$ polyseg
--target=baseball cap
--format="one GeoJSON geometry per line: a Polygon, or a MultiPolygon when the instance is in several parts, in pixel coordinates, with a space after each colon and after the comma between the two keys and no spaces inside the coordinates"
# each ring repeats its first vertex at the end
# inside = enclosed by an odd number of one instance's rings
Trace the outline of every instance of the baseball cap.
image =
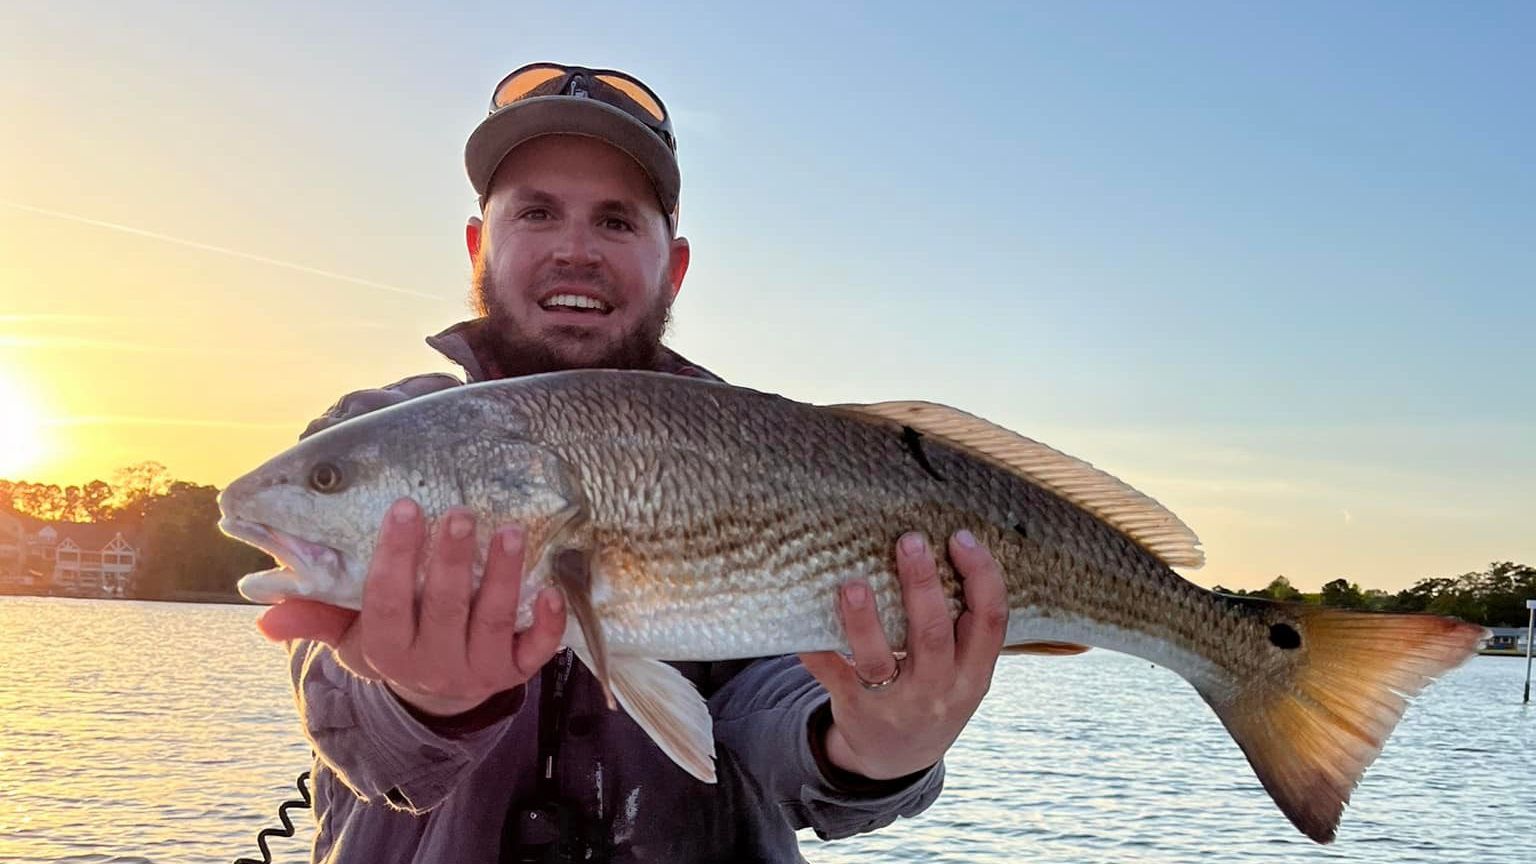
{"type": "Polygon", "coordinates": [[[680,185],[675,142],[669,115],[660,99],[644,83],[624,72],[545,62],[528,64],[507,75],[493,91],[489,114],[470,135],[464,152],[467,172],[483,209],[493,175],[507,154],[519,145],[537,137],[554,134],[582,135],[602,140],[633,158],[649,176],[663,211],[675,227],[680,185]]]}

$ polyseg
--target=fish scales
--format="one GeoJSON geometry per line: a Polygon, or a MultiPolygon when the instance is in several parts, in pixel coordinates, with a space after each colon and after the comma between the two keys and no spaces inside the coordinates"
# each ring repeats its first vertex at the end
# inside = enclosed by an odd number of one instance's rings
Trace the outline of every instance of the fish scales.
{"type": "MultiPolygon", "coordinates": [[[[1011,607],[1045,616],[1094,617],[1117,626],[1149,618],[1156,634],[1192,646],[1205,632],[1183,613],[1199,591],[1117,532],[1039,487],[934,441],[921,445],[942,481],[925,472],[893,430],[771,396],[733,389],[679,392],[666,381],[587,379],[512,409],[528,413],[531,434],[581,473],[597,549],[627,548],[610,559],[627,565],[613,571],[600,568],[609,590],[602,602],[611,645],[709,660],[738,655],[744,641],[768,653],[845,648],[832,599],[837,585],[855,575],[871,580],[893,646],[904,646],[905,634],[892,548],[902,530],[923,530],[940,541],[962,527],[974,531],[1002,563],[1011,607]],[[700,635],[700,621],[718,622],[717,644],[665,644],[668,633],[700,635]],[[1038,541],[1019,537],[1013,522],[1033,523],[1038,541]],[[806,645],[807,632],[827,635],[829,640],[806,645]]],[[[941,558],[939,575],[957,615],[962,589],[951,567],[941,558]]]]}
{"type": "Polygon", "coordinates": [[[472,385],[425,396],[327,428],[233,482],[220,494],[224,531],[274,554],[281,567],[243,578],[240,590],[261,603],[302,596],[357,608],[378,528],[395,498],[413,496],[433,522],[453,505],[476,510],[482,563],[495,526],[513,520],[525,526],[529,556],[518,626],[529,626],[536,589],[556,583],[569,601],[565,639],[614,699],[678,765],[701,781],[714,781],[713,745],[708,707],[682,676],[658,660],[712,660],[847,648],[836,609],[838,588],[852,577],[870,582],[890,644],[903,647],[907,636],[893,549],[901,532],[923,530],[940,548],[937,571],[952,617],[964,611],[963,588],[941,545],[960,528],[972,531],[1000,563],[1009,604],[1008,650],[1068,654],[1094,645],[1140,656],[1178,672],[1202,695],[1243,751],[1268,793],[1298,828],[1319,842],[1331,841],[1349,794],[1402,715],[1407,698],[1472,654],[1483,628],[1436,616],[1365,614],[1214,594],[1184,579],[1173,568],[1202,562],[1193,533],[1159,504],[1093,467],[955,409],[924,403],[816,406],[725,385],[651,373],[580,370],[472,385]]]}

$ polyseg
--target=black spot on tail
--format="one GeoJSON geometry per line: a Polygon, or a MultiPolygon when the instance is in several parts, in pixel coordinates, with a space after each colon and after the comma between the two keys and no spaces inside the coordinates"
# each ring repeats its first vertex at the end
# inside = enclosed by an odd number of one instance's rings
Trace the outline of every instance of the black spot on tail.
{"type": "Polygon", "coordinates": [[[903,426],[902,439],[909,452],[928,475],[943,483],[944,479],[935,469],[926,455],[921,442],[922,435],[910,426],[903,426]]]}
{"type": "Polygon", "coordinates": [[[1301,636],[1291,625],[1283,623],[1277,623],[1270,625],[1269,636],[1271,643],[1282,649],[1291,650],[1301,646],[1301,636]]]}

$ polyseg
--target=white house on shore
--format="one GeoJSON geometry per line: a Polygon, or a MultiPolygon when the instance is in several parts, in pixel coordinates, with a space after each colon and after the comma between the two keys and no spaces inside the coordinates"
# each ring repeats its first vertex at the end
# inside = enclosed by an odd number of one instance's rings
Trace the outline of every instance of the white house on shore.
{"type": "Polygon", "coordinates": [[[53,594],[92,597],[130,596],[132,592],[134,575],[140,564],[141,554],[134,531],[111,523],[48,522],[0,507],[0,593],[53,594]]]}
{"type": "Polygon", "coordinates": [[[1517,651],[1523,654],[1526,650],[1527,635],[1528,631],[1526,627],[1491,627],[1490,634],[1479,646],[1479,650],[1494,651],[1517,651]]]}

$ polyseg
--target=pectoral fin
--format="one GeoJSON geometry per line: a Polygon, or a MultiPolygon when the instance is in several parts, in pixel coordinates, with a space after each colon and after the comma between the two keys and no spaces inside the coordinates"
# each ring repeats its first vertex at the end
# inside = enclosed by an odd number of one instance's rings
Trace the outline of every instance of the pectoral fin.
{"type": "Polygon", "coordinates": [[[555,552],[551,558],[551,579],[561,590],[580,628],[586,649],[577,653],[603,687],[606,702],[610,710],[617,707],[611,686],[606,645],[602,629],[591,600],[591,557],[588,552],[577,549],[565,549],[555,552]]]}
{"type": "Polygon", "coordinates": [[[1073,643],[1045,641],[1038,641],[1006,646],[1001,650],[1001,654],[1012,655],[1026,655],[1069,656],[1083,653],[1090,650],[1090,646],[1073,643]]]}

